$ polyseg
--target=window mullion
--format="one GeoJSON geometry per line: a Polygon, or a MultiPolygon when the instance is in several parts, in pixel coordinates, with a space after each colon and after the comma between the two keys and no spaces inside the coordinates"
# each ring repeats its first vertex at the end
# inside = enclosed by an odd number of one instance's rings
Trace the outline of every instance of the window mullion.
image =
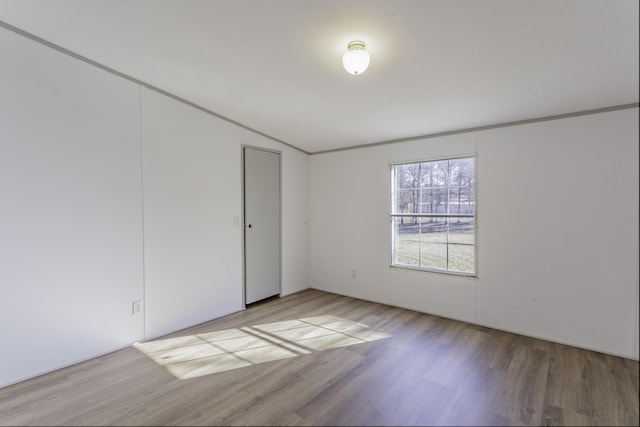
{"type": "Polygon", "coordinates": [[[418,266],[422,268],[422,223],[421,219],[418,219],[419,223],[418,232],[418,266]]]}

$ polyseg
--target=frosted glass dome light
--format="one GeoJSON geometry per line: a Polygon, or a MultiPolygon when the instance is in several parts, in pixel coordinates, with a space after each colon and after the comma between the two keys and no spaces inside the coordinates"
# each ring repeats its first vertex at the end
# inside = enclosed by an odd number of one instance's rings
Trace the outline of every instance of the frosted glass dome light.
{"type": "Polygon", "coordinates": [[[365,43],[361,41],[353,41],[348,44],[348,51],[343,56],[342,60],[345,70],[352,75],[358,75],[364,72],[368,68],[370,61],[370,55],[364,50],[365,46],[365,43]]]}

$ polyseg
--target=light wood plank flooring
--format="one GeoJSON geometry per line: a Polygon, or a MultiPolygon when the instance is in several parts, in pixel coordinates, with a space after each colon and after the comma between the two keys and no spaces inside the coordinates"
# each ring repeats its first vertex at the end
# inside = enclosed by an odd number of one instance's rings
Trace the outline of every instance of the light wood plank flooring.
{"type": "Polygon", "coordinates": [[[0,389],[0,425],[437,425],[638,425],[639,362],[383,305],[314,290],[308,290],[286,297],[267,300],[238,313],[218,319],[148,342],[0,389]]]}

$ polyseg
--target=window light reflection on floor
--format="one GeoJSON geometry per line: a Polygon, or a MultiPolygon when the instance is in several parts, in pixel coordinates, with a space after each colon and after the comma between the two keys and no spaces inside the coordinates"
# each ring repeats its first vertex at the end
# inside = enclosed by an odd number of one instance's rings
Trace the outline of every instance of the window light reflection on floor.
{"type": "Polygon", "coordinates": [[[325,315],[211,332],[133,344],[134,347],[165,368],[178,379],[186,379],[240,368],[251,365],[294,357],[328,349],[353,345],[387,338],[391,336],[383,332],[372,330],[364,324],[329,315],[325,315]]]}

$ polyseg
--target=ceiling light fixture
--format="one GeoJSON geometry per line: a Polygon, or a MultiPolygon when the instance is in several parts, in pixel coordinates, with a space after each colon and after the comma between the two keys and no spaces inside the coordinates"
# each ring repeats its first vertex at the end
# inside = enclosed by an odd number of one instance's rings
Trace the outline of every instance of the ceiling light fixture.
{"type": "Polygon", "coordinates": [[[348,44],[348,51],[343,56],[342,60],[345,70],[352,75],[358,75],[364,72],[368,67],[370,60],[370,55],[365,50],[365,43],[361,41],[353,41],[348,44]]]}

